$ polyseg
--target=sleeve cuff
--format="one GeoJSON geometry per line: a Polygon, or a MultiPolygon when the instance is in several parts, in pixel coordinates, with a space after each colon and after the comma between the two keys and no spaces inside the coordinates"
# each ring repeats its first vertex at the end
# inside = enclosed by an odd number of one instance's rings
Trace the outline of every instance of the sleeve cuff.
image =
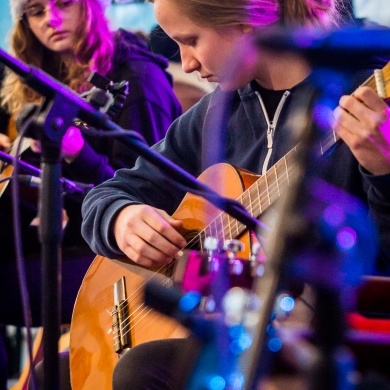
{"type": "Polygon", "coordinates": [[[390,201],[390,174],[378,175],[373,175],[371,174],[362,167],[360,166],[359,168],[362,175],[365,180],[372,185],[375,191],[380,198],[381,199],[390,201]]]}

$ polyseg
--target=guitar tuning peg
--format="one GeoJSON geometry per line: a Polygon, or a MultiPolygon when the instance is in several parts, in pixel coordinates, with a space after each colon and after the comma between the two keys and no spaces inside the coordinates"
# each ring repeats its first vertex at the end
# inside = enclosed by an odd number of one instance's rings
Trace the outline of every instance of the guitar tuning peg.
{"type": "Polygon", "coordinates": [[[217,238],[208,236],[208,237],[205,238],[204,243],[204,248],[209,251],[217,251],[219,246],[219,241],[217,238]]]}
{"type": "Polygon", "coordinates": [[[254,277],[259,277],[263,275],[264,273],[264,259],[261,259],[262,252],[261,249],[261,245],[259,242],[255,242],[252,246],[251,254],[250,258],[251,268],[251,275],[254,277]]]}
{"type": "Polygon", "coordinates": [[[213,295],[210,294],[210,295],[202,297],[200,305],[200,309],[205,312],[208,313],[213,313],[216,309],[217,304],[213,296],[213,295]]]}
{"type": "Polygon", "coordinates": [[[243,251],[245,247],[243,243],[241,241],[234,239],[230,240],[227,240],[224,242],[223,249],[228,252],[230,252],[233,256],[238,253],[243,251]]]}
{"type": "Polygon", "coordinates": [[[258,254],[259,255],[261,248],[261,246],[259,242],[255,242],[252,246],[251,253],[251,258],[257,258],[258,254]]]}
{"type": "Polygon", "coordinates": [[[243,273],[244,269],[244,265],[241,259],[230,259],[230,273],[234,275],[240,275],[243,273]]]}

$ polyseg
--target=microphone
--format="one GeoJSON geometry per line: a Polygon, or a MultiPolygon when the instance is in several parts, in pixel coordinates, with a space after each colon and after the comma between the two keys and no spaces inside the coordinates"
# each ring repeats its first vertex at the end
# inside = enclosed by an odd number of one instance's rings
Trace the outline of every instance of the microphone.
{"type": "MultiPolygon", "coordinates": [[[[84,100],[88,102],[97,110],[108,115],[112,119],[123,106],[129,91],[128,81],[123,81],[119,83],[114,83],[109,79],[96,72],[92,72],[88,79],[94,86],[89,90],[80,95],[84,100]]],[[[34,118],[39,112],[41,105],[36,103],[27,103],[20,112],[16,118],[15,123],[16,128],[20,134],[22,128],[27,127],[24,136],[37,140],[39,139],[39,134],[40,130],[35,125],[34,118]]],[[[79,121],[76,117],[74,124],[79,121]]]]}
{"type": "MultiPolygon", "coordinates": [[[[92,184],[87,184],[78,182],[74,182],[70,180],[65,178],[60,179],[62,186],[62,191],[67,195],[80,195],[84,196],[95,186],[92,184]]],[[[19,174],[18,177],[19,181],[22,183],[32,187],[40,187],[42,182],[41,178],[36,176],[31,175],[19,174]]]]}
{"type": "Polygon", "coordinates": [[[300,53],[306,57],[311,63],[325,66],[344,67],[348,69],[358,68],[362,60],[371,55],[380,56],[385,55],[390,55],[390,29],[384,28],[366,28],[350,27],[328,31],[310,28],[301,28],[289,29],[278,26],[274,28],[260,29],[254,34],[254,42],[257,47],[283,51],[290,51],[300,53]]]}

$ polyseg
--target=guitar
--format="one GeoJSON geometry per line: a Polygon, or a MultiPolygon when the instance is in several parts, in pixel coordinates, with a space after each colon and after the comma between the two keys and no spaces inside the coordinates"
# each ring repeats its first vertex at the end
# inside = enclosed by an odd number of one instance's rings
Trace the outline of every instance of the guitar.
{"type": "Polygon", "coordinates": [[[0,198],[5,191],[7,187],[9,182],[8,178],[12,177],[13,172],[14,168],[12,164],[9,164],[5,161],[11,161],[15,158],[16,152],[17,154],[19,150],[19,157],[30,147],[28,139],[24,138],[17,138],[12,144],[9,154],[4,153],[0,151],[0,182],[0,198]]]}
{"type": "MultiPolygon", "coordinates": [[[[116,335],[113,328],[113,314],[115,303],[118,307],[120,301],[127,301],[130,320],[126,336],[130,339],[125,343],[129,347],[148,341],[165,338],[186,337],[189,331],[173,320],[145,306],[143,299],[143,289],[148,281],[157,280],[170,284],[173,279],[179,280],[185,266],[187,252],[183,256],[175,261],[173,265],[169,265],[156,269],[148,269],[118,260],[112,260],[97,255],[85,276],[77,297],[72,318],[70,334],[70,364],[72,389],[91,389],[96,386],[100,389],[110,389],[113,369],[122,351],[119,340],[123,337],[116,335]],[[118,290],[131,292],[127,296],[125,292],[118,302],[114,302],[114,295],[119,295],[118,290]]],[[[202,198],[188,193],[173,216],[181,220],[189,233],[188,239],[190,243],[186,249],[202,248],[205,236],[215,237],[222,223],[227,227],[218,235],[222,240],[241,236],[238,231],[244,232],[245,228],[233,218],[220,212],[217,208],[205,202],[202,198]],[[205,228],[204,223],[212,214],[220,216],[205,228]]],[[[242,193],[243,185],[250,185],[258,180],[258,176],[243,170],[240,175],[238,170],[227,164],[219,164],[205,171],[198,179],[202,181],[212,180],[214,184],[222,184],[226,180],[228,196],[236,198],[242,193]]],[[[249,237],[243,237],[245,247],[248,247],[249,237]]]]}
{"type": "MultiPolygon", "coordinates": [[[[175,321],[145,306],[143,299],[143,290],[148,281],[156,279],[168,284],[181,280],[187,258],[185,253],[171,264],[157,269],[147,269],[129,261],[113,260],[97,255],[86,274],[76,300],[70,330],[70,359],[71,381],[73,389],[111,389],[112,373],[121,353],[127,348],[157,339],[183,337],[188,336],[188,331],[175,321]],[[124,303],[126,307],[124,318],[120,308],[124,303]],[[124,329],[120,329],[123,320],[126,324],[124,329]]],[[[299,145],[291,150],[262,176],[223,163],[212,166],[202,173],[198,179],[209,185],[223,196],[235,199],[245,207],[251,215],[257,218],[275,202],[297,173],[294,162],[299,145]]],[[[239,254],[241,258],[249,258],[251,236],[244,225],[198,196],[187,193],[172,217],[182,221],[188,234],[186,238],[189,243],[186,249],[203,249],[204,238],[211,236],[222,241],[237,238],[245,244],[245,250],[239,254]]],[[[340,140],[336,134],[331,134],[321,143],[319,153],[324,154],[340,140]]],[[[390,93],[385,86],[377,87],[380,77],[376,73],[363,84],[378,90],[384,90],[387,97],[390,93]]],[[[389,72],[390,63],[381,72],[389,72]]]]}

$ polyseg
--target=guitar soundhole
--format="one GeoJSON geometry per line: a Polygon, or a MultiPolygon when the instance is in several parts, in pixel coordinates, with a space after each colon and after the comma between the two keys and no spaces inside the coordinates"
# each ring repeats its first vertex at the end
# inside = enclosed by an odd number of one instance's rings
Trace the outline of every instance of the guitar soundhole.
{"type": "Polygon", "coordinates": [[[187,233],[186,232],[185,238],[188,244],[187,249],[200,250],[201,248],[201,246],[199,238],[199,231],[194,230],[187,233]]]}

